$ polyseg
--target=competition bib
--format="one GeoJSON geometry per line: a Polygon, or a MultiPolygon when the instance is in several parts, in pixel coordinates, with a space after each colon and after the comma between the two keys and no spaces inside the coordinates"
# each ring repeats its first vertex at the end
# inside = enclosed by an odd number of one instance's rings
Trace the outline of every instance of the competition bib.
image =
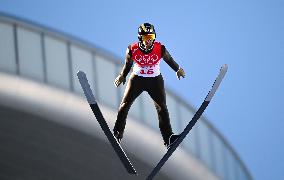
{"type": "Polygon", "coordinates": [[[138,46],[138,43],[131,44],[132,58],[135,63],[133,69],[133,73],[139,76],[148,77],[154,77],[159,75],[160,74],[160,70],[161,50],[161,43],[159,42],[154,42],[154,46],[152,51],[150,53],[146,54],[141,51],[138,46]]]}
{"type": "Polygon", "coordinates": [[[136,62],[134,65],[133,69],[133,73],[139,76],[148,77],[155,77],[159,75],[160,73],[160,63],[159,61],[156,65],[150,66],[139,66],[136,62]]]}

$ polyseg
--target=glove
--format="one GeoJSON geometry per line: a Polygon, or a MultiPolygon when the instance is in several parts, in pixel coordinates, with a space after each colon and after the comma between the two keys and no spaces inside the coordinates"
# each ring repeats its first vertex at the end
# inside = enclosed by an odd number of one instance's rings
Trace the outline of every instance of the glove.
{"type": "Polygon", "coordinates": [[[185,72],[184,71],[180,66],[178,70],[176,73],[177,78],[180,80],[181,75],[184,79],[185,77],[185,72]]]}
{"type": "Polygon", "coordinates": [[[117,88],[121,83],[125,84],[126,80],[126,78],[120,74],[121,75],[118,75],[114,82],[114,84],[117,88]]]}

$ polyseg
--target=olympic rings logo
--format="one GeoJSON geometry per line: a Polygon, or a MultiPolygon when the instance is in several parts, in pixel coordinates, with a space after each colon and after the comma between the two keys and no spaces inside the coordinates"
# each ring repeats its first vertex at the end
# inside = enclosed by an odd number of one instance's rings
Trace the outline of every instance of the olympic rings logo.
{"type": "Polygon", "coordinates": [[[144,54],[146,55],[136,55],[134,56],[134,60],[138,62],[139,64],[144,65],[155,65],[159,59],[158,55],[154,54],[150,55],[144,54]]]}

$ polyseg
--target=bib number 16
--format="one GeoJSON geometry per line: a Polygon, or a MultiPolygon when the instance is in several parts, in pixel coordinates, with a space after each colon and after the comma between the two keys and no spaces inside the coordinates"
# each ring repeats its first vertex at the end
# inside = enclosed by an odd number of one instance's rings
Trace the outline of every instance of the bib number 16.
{"type": "Polygon", "coordinates": [[[153,74],[154,73],[153,69],[148,69],[145,73],[145,70],[143,68],[140,72],[140,74],[153,74]]]}

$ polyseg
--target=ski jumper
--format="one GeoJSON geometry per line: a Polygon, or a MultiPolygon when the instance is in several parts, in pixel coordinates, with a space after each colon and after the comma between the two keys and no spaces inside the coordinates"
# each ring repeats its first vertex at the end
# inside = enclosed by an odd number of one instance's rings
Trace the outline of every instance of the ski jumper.
{"type": "Polygon", "coordinates": [[[133,71],[130,77],[125,90],[119,109],[116,122],[114,128],[114,132],[118,131],[122,139],[123,133],[125,128],[127,115],[130,108],[135,99],[144,91],[148,93],[154,102],[154,104],[158,114],[159,123],[159,127],[165,144],[168,144],[169,137],[173,134],[171,126],[170,121],[169,115],[166,103],[166,97],[163,78],[160,72],[160,63],[162,58],[174,71],[178,71],[179,67],[177,63],[175,62],[166,49],[164,45],[159,42],[154,42],[153,49],[149,52],[143,52],[139,47],[139,43],[134,43],[128,46],[126,53],[126,57],[124,66],[121,73],[126,78],[134,62],[133,71]]]}

